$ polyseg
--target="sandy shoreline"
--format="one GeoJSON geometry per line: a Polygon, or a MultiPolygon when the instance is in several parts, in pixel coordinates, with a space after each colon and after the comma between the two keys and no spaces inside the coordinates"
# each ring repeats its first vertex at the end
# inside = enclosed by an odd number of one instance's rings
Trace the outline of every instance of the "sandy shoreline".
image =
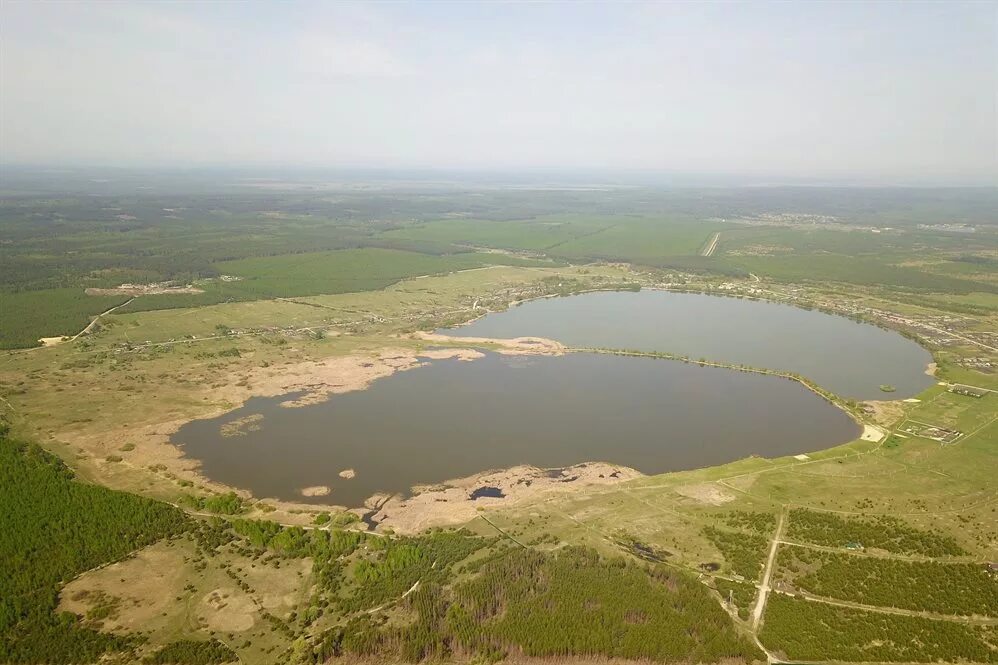
{"type": "Polygon", "coordinates": [[[473,519],[481,509],[511,506],[547,493],[570,491],[581,486],[610,485],[642,477],[641,473],[629,467],[603,462],[587,462],[557,469],[543,469],[528,465],[521,465],[499,470],[489,470],[466,477],[435,484],[415,487],[413,496],[404,498],[397,495],[389,497],[380,496],[373,504],[378,507],[369,518],[378,523],[379,528],[389,527],[397,533],[415,534],[431,526],[439,526],[463,524],[473,519]],[[502,493],[501,497],[482,496],[474,499],[470,496],[475,490],[484,487],[492,488],[502,493]]]}
{"type": "MultiPolygon", "coordinates": [[[[337,507],[309,503],[306,495],[301,503],[252,496],[249,492],[214,481],[203,474],[199,460],[187,457],[179,447],[171,443],[171,438],[182,426],[191,421],[216,418],[239,408],[252,397],[275,397],[292,393],[304,394],[281,405],[291,408],[320,403],[336,395],[368,388],[373,381],[423,365],[428,360],[453,359],[471,361],[484,357],[484,352],[471,348],[445,348],[452,340],[445,336],[428,333],[416,334],[408,337],[441,346],[438,348],[416,349],[387,347],[371,354],[356,354],[272,365],[267,367],[238,368],[218,377],[217,387],[205,386],[192,395],[192,401],[213,404],[192,416],[178,414],[178,418],[151,422],[122,423],[116,429],[85,433],[75,429],[56,433],[55,438],[85,451],[101,473],[114,473],[105,458],[116,453],[124,443],[132,446],[126,459],[117,463],[152,472],[171,483],[182,481],[215,492],[234,491],[245,499],[257,499],[292,517],[289,521],[304,522],[311,518],[307,515],[295,518],[289,511],[319,511],[337,507]]],[[[488,344],[496,347],[495,352],[506,354],[561,354],[565,349],[555,341],[532,338],[497,340],[456,338],[452,341],[464,344],[488,344]]],[[[239,435],[245,427],[254,427],[256,422],[233,423],[230,434],[239,435]]],[[[321,496],[312,487],[309,495],[321,496]]]]}

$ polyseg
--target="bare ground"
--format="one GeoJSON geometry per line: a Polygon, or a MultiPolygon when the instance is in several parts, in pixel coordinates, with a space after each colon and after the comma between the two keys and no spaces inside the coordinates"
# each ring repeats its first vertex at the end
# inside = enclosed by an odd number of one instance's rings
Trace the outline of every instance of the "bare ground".
{"type": "Polygon", "coordinates": [[[567,491],[581,486],[608,485],[642,477],[641,473],[628,467],[602,462],[588,462],[560,469],[548,470],[526,465],[499,470],[493,470],[438,484],[414,488],[415,495],[407,498],[397,496],[373,498],[371,504],[380,506],[373,518],[382,527],[389,527],[400,533],[416,533],[432,526],[454,525],[468,522],[484,509],[510,506],[547,493],[567,491]],[[469,497],[475,489],[483,486],[499,488],[505,496],[500,498],[482,497],[473,500],[469,497]]]}
{"type": "Polygon", "coordinates": [[[712,505],[719,506],[734,500],[737,496],[716,483],[702,483],[699,484],[679,486],[674,490],[681,495],[693,499],[697,502],[712,505]]]}
{"type": "Polygon", "coordinates": [[[125,284],[112,288],[85,288],[86,295],[95,296],[118,295],[128,295],[132,296],[170,294],[193,294],[204,293],[203,289],[191,286],[176,286],[165,283],[155,283],[151,284],[125,284]]]}

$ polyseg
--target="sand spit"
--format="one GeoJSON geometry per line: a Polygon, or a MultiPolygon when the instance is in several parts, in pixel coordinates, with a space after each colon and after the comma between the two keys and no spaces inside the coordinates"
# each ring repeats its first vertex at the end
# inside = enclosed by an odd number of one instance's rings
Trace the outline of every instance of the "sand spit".
{"type": "Polygon", "coordinates": [[[460,524],[470,521],[484,508],[505,507],[548,493],[567,491],[581,486],[608,485],[642,477],[641,473],[628,467],[601,462],[588,462],[559,469],[543,469],[533,466],[523,465],[501,470],[493,470],[443,483],[413,488],[414,495],[409,498],[374,496],[368,505],[379,509],[370,517],[382,527],[390,527],[397,533],[414,534],[430,527],[460,524]],[[472,492],[481,487],[496,488],[504,496],[471,498],[472,492]]]}
{"type": "MultiPolygon", "coordinates": [[[[506,355],[525,355],[529,354],[546,355],[563,355],[566,351],[566,347],[559,342],[549,339],[537,337],[521,337],[506,339],[475,337],[454,337],[435,333],[419,332],[411,336],[416,339],[444,344],[485,344],[498,346],[495,352],[506,355]]],[[[456,349],[446,349],[452,351],[456,349]]]]}
{"type": "Polygon", "coordinates": [[[483,357],[481,352],[471,349],[438,349],[416,352],[406,349],[384,349],[377,358],[350,356],[333,357],[319,361],[301,363],[270,368],[271,372],[250,382],[254,385],[253,393],[268,396],[305,391],[305,396],[280,404],[286,407],[299,407],[326,401],[330,396],[367,388],[376,379],[389,376],[397,371],[410,369],[420,364],[420,358],[439,359],[453,358],[468,361],[483,357]]]}
{"type": "Polygon", "coordinates": [[[462,361],[470,361],[484,357],[485,353],[470,349],[431,349],[422,351],[418,356],[431,359],[442,359],[455,358],[462,361]]]}

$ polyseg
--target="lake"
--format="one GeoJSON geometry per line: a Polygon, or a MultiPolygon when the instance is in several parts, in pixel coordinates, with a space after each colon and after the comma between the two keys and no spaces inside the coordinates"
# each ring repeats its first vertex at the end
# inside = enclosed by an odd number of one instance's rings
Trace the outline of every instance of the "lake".
{"type": "Polygon", "coordinates": [[[932,359],[928,351],[900,334],[842,317],[770,302],[704,295],[645,290],[638,292],[602,292],[530,301],[500,313],[490,314],[465,326],[437,331],[447,335],[500,338],[530,336],[550,338],[572,347],[599,347],[663,352],[711,360],[795,372],[840,395],[855,399],[899,399],[913,396],[933,384],[934,379],[924,372],[932,359]],[[883,383],[897,389],[888,395],[879,389],[883,383]]]}
{"type": "Polygon", "coordinates": [[[305,486],[329,486],[332,492],[307,501],[358,507],[375,492],[406,493],[413,485],[438,482],[519,464],[557,468],[586,461],[606,461],[631,467],[648,474],[703,467],[756,455],[771,457],[820,450],[858,438],[861,428],[846,414],[795,382],[779,378],[663,360],[583,353],[560,356],[507,356],[490,353],[477,361],[434,360],[374,382],[367,390],[335,395],[325,402],[295,409],[279,406],[292,396],[250,399],[243,407],[217,418],[186,423],[171,439],[189,456],[200,460],[205,476],[263,497],[302,501],[305,486]],[[223,426],[236,420],[253,424],[237,436],[222,436],[223,426]],[[344,469],[354,469],[353,479],[338,476],[344,469]]]}

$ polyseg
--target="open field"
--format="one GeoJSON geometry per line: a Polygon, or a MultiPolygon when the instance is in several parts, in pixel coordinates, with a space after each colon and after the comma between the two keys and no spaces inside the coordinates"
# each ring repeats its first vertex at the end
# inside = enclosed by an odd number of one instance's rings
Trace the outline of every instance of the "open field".
{"type": "Polygon", "coordinates": [[[134,557],[89,573],[68,584],[60,594],[60,609],[87,617],[100,603],[112,605],[113,609],[106,618],[91,621],[102,630],[121,634],[146,633],[165,643],[188,639],[202,639],[205,634],[220,636],[223,642],[238,647],[239,657],[247,662],[269,662],[276,650],[286,648],[286,636],[275,633],[269,615],[286,622],[292,611],[307,601],[312,583],[312,561],[307,558],[293,560],[279,567],[225,549],[208,558],[200,553],[193,538],[182,538],[158,543],[142,550],[134,557]]]}

